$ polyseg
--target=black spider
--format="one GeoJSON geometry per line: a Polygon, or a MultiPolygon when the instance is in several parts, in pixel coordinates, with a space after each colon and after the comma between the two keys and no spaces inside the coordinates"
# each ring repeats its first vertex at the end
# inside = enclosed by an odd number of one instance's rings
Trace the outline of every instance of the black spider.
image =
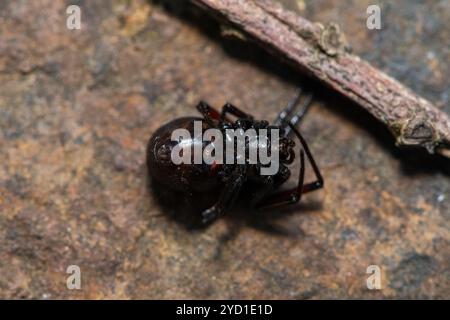
{"type": "MultiPolygon", "coordinates": [[[[250,115],[228,103],[224,105],[222,111],[218,111],[203,101],[196,106],[204,118],[189,117],[179,118],[164,125],[157,130],[148,143],[147,154],[147,163],[151,179],[155,180],[166,189],[176,191],[180,194],[190,195],[197,194],[198,198],[209,197],[214,203],[208,207],[202,209],[203,223],[207,223],[226,213],[239,194],[244,184],[249,181],[258,182],[259,187],[252,199],[250,205],[252,210],[285,204],[293,204],[299,202],[303,194],[322,188],[324,183],[322,176],[305,140],[295,126],[299,123],[306,111],[311,101],[311,95],[307,96],[299,111],[291,116],[301,97],[301,90],[297,95],[278,116],[272,126],[265,120],[257,121],[250,115]],[[194,131],[194,121],[202,120],[202,130],[213,128],[219,129],[223,133],[224,139],[227,139],[226,129],[278,129],[280,133],[279,140],[279,164],[278,171],[273,175],[260,175],[261,163],[250,164],[247,160],[244,164],[205,164],[174,164],[171,158],[172,151],[180,142],[171,140],[173,130],[183,128],[193,135],[194,131]],[[300,159],[300,168],[297,187],[284,191],[274,191],[280,186],[287,181],[291,173],[287,166],[293,162],[295,157],[293,136],[298,138],[301,146],[299,155],[300,159]],[[316,176],[316,180],[309,183],[304,183],[305,173],[305,154],[308,159],[316,176]],[[236,117],[235,121],[230,120],[229,115],[236,117]]],[[[206,142],[195,137],[187,141],[183,141],[182,150],[191,152],[195,145],[201,145],[202,150],[206,147],[206,142]]]]}

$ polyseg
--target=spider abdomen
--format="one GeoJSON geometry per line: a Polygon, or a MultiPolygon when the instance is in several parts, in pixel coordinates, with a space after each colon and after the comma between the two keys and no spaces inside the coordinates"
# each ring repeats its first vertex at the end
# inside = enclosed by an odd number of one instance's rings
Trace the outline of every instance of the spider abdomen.
{"type": "Polygon", "coordinates": [[[202,152],[207,144],[201,137],[196,137],[194,133],[194,122],[198,121],[202,121],[202,131],[206,130],[210,128],[208,124],[200,118],[192,117],[186,117],[173,120],[159,128],[154,134],[149,141],[147,149],[147,164],[150,177],[155,180],[160,184],[170,189],[191,193],[194,192],[205,192],[220,186],[220,180],[216,166],[206,164],[202,161],[199,165],[194,163],[194,151],[198,146],[202,152]],[[174,141],[172,138],[173,131],[178,129],[187,130],[192,138],[181,141],[174,141]],[[191,163],[176,164],[173,158],[174,150],[178,155],[188,153],[191,155],[191,163]]]}

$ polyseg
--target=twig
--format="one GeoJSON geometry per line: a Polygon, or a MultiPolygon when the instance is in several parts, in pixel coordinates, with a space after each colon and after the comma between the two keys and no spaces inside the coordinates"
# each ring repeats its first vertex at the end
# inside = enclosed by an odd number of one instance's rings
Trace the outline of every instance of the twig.
{"type": "Polygon", "coordinates": [[[256,41],[278,57],[291,63],[296,69],[309,74],[356,102],[385,124],[394,135],[398,146],[424,147],[431,153],[437,152],[450,158],[450,119],[448,115],[437,108],[431,103],[413,92],[397,81],[350,52],[345,37],[336,24],[323,25],[319,23],[313,23],[285,9],[280,5],[269,0],[190,0],[218,17],[226,20],[246,36],[256,41]]]}

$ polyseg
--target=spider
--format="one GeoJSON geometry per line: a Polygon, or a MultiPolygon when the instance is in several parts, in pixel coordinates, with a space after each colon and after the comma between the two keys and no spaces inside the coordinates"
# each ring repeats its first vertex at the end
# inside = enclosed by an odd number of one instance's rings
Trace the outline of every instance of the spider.
{"type": "Polygon", "coordinates": [[[324,180],[305,140],[296,127],[303,117],[312,99],[312,95],[307,95],[298,111],[294,112],[301,99],[302,92],[300,89],[298,93],[278,115],[271,126],[267,120],[255,120],[254,117],[229,103],[225,104],[220,112],[206,103],[202,101],[197,105],[197,109],[204,118],[192,117],[177,118],[160,127],[149,140],[147,148],[147,164],[150,177],[168,190],[172,190],[187,195],[197,195],[194,200],[206,196],[212,198],[213,202],[209,207],[202,209],[202,224],[207,224],[224,215],[231,207],[247,182],[255,182],[258,187],[250,201],[250,210],[254,210],[287,204],[294,204],[299,202],[304,194],[323,188],[324,180]],[[183,151],[192,150],[197,146],[205,147],[205,142],[195,137],[183,142],[171,140],[173,130],[182,128],[193,134],[195,121],[201,121],[202,130],[213,128],[220,130],[226,139],[226,129],[278,129],[280,134],[278,142],[279,164],[277,172],[272,175],[262,175],[260,171],[262,163],[249,164],[247,160],[244,164],[207,164],[203,162],[199,164],[174,164],[171,155],[174,147],[178,145],[183,151]],[[294,136],[300,141],[299,155],[300,167],[297,185],[293,188],[282,191],[276,190],[289,179],[291,172],[287,165],[292,164],[295,158],[295,148],[294,136]],[[305,154],[315,174],[315,180],[305,184],[305,154]],[[232,121],[231,116],[237,118],[232,121]]]}

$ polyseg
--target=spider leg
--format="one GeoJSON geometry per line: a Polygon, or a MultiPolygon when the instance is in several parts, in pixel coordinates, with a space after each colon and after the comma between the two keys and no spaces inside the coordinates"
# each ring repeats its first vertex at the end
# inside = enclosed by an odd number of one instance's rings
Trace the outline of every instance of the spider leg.
{"type": "Polygon", "coordinates": [[[303,193],[314,191],[323,187],[324,183],[324,180],[319,168],[316,163],[307,143],[303,137],[297,129],[291,124],[289,124],[289,125],[291,129],[300,141],[304,151],[312,167],[314,173],[316,177],[316,181],[306,184],[303,188],[303,193]]]}
{"type": "Polygon", "coordinates": [[[218,201],[211,207],[202,212],[203,222],[205,225],[213,221],[219,217],[225,214],[228,209],[233,205],[246,178],[246,170],[245,166],[240,166],[238,165],[229,178],[226,183],[223,190],[219,196],[218,201]]]}
{"type": "Polygon", "coordinates": [[[204,118],[210,126],[216,128],[221,119],[219,111],[212,107],[204,101],[200,101],[196,108],[202,114],[204,118]]]}
{"type": "Polygon", "coordinates": [[[298,183],[297,187],[284,191],[269,195],[260,201],[256,206],[257,209],[260,209],[288,204],[293,204],[299,202],[304,191],[305,162],[304,150],[300,150],[300,170],[298,183]]]}
{"type": "Polygon", "coordinates": [[[229,103],[227,103],[223,106],[222,110],[221,115],[220,117],[221,121],[227,120],[226,115],[229,114],[233,115],[240,119],[253,119],[253,116],[250,115],[241,110],[237,107],[229,103]]]}
{"type": "Polygon", "coordinates": [[[289,179],[290,175],[290,171],[285,165],[281,164],[279,171],[276,175],[272,176],[265,176],[263,180],[262,179],[263,186],[257,191],[252,199],[250,206],[250,210],[253,211],[258,208],[260,202],[275,188],[281,185],[289,179]]]}
{"type": "Polygon", "coordinates": [[[283,125],[287,120],[286,120],[291,114],[299,102],[302,94],[302,89],[300,88],[295,96],[288,104],[278,115],[274,122],[274,125],[279,126],[283,125]]]}
{"type": "Polygon", "coordinates": [[[290,123],[289,124],[292,131],[299,139],[303,148],[300,152],[300,170],[298,183],[297,187],[270,195],[265,199],[262,202],[258,207],[260,208],[276,206],[286,204],[293,204],[299,202],[302,195],[319,189],[323,187],[324,181],[319,169],[313,157],[305,140],[297,129],[290,123]],[[305,167],[305,153],[312,167],[317,180],[304,185],[305,167]]]}
{"type": "Polygon", "coordinates": [[[295,126],[301,121],[303,117],[306,113],[308,109],[308,108],[311,104],[313,98],[313,94],[311,93],[309,93],[305,98],[305,99],[298,112],[291,118],[290,123],[294,126],[295,126]]]}
{"type": "Polygon", "coordinates": [[[289,136],[293,134],[293,132],[290,125],[294,127],[298,125],[303,118],[312,102],[313,95],[311,93],[307,94],[304,100],[297,113],[293,116],[290,118],[289,122],[285,122],[285,137],[289,136]],[[287,127],[287,124],[291,124],[289,125],[287,127]]]}

